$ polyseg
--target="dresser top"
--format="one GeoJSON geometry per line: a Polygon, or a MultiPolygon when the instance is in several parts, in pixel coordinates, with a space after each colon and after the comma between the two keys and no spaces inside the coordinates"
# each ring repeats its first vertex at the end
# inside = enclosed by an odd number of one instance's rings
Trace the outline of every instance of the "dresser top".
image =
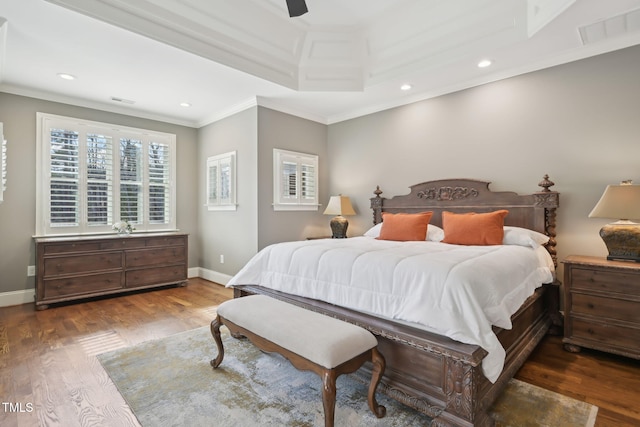
{"type": "Polygon", "coordinates": [[[597,266],[623,269],[636,270],[640,270],[640,263],[632,261],[614,261],[608,260],[604,257],[573,255],[566,257],[562,262],[566,264],[590,266],[597,266]]]}
{"type": "Polygon", "coordinates": [[[60,236],[52,237],[33,237],[36,243],[68,242],[70,242],[97,240],[122,239],[148,238],[150,237],[160,237],[183,236],[188,235],[188,233],[174,231],[176,232],[153,232],[145,233],[147,232],[134,233],[127,235],[121,235],[116,233],[93,235],[60,236]]]}

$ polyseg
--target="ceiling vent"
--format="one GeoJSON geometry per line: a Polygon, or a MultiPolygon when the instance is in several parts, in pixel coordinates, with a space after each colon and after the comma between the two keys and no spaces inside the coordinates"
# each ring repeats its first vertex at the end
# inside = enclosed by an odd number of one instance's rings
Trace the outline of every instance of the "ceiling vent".
{"type": "Polygon", "coordinates": [[[579,27],[579,32],[583,45],[586,45],[636,32],[640,31],[640,9],[632,11],[593,23],[585,26],[579,27]]]}

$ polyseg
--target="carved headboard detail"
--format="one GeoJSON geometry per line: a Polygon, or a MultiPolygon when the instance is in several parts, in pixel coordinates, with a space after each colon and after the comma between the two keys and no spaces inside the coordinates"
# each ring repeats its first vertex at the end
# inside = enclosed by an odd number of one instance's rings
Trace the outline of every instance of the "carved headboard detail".
{"type": "Polygon", "coordinates": [[[545,234],[550,237],[546,247],[557,266],[556,238],[556,211],[559,205],[559,193],[550,189],[554,184],[546,174],[539,185],[543,190],[526,195],[520,195],[514,192],[494,192],[489,189],[490,182],[467,179],[452,179],[429,181],[411,186],[409,194],[389,198],[381,197],[382,191],[379,186],[374,190],[375,197],[370,199],[373,212],[373,224],[382,222],[382,212],[400,212],[415,213],[427,210],[435,212],[430,223],[441,226],[441,211],[462,212],[488,212],[500,209],[506,209],[510,211],[505,220],[505,225],[528,228],[545,234]]]}

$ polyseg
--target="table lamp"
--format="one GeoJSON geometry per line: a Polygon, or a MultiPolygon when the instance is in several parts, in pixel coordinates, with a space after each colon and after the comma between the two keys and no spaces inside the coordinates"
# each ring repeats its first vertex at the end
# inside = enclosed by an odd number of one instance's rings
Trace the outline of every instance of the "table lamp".
{"type": "Polygon", "coordinates": [[[347,238],[346,233],[348,226],[348,220],[342,215],[354,215],[356,214],[351,204],[349,197],[341,195],[336,196],[331,196],[328,205],[324,212],[325,215],[337,215],[329,221],[332,232],[332,238],[347,238]]]}
{"type": "Polygon", "coordinates": [[[619,185],[608,185],[600,199],[589,215],[592,218],[603,218],[618,219],[618,221],[603,226],[599,233],[609,251],[608,260],[629,260],[640,262],[640,225],[630,219],[640,219],[640,185],[633,185],[631,180],[624,181],[619,185]]]}

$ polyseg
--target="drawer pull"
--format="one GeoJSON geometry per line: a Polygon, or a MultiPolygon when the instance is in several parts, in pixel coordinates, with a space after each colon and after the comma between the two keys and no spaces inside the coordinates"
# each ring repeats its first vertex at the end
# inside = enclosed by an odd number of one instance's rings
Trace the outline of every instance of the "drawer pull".
{"type": "Polygon", "coordinates": [[[595,308],[594,304],[592,303],[588,303],[587,306],[590,310],[591,309],[595,308]]]}
{"type": "Polygon", "coordinates": [[[587,332],[592,335],[596,332],[592,329],[590,328],[589,328],[588,327],[587,332]]]}

